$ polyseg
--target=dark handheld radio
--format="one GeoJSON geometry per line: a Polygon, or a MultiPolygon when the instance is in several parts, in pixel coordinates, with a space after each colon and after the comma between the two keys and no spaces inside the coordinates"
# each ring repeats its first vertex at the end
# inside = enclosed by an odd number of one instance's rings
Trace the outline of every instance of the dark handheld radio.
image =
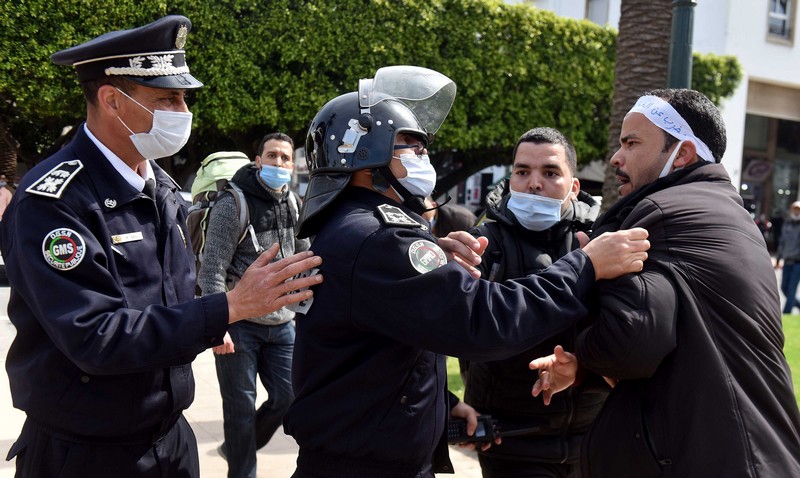
{"type": "Polygon", "coordinates": [[[541,426],[512,430],[501,430],[498,425],[498,421],[494,419],[489,415],[478,415],[478,425],[475,432],[472,436],[467,435],[466,427],[467,421],[462,418],[450,418],[447,429],[448,443],[452,444],[461,443],[483,443],[492,442],[499,437],[529,434],[540,430],[541,426]]]}

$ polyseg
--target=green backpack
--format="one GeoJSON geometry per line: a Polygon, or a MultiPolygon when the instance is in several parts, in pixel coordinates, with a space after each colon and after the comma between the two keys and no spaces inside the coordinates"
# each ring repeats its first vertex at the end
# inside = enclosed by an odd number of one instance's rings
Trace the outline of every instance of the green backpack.
{"type": "Polygon", "coordinates": [[[240,244],[250,232],[256,251],[263,250],[257,242],[254,231],[250,223],[248,207],[243,191],[234,183],[230,181],[234,174],[242,167],[250,163],[249,159],[244,153],[223,151],[211,154],[202,161],[191,189],[193,205],[188,209],[187,223],[190,239],[196,258],[196,264],[198,271],[206,242],[205,238],[209,215],[218,198],[225,192],[230,192],[236,203],[236,207],[239,214],[239,227],[236,233],[240,244]]]}

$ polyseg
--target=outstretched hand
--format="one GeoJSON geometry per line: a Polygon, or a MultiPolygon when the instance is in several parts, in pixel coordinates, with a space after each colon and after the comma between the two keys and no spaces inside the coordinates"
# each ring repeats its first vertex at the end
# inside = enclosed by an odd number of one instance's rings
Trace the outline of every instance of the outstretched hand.
{"type": "Polygon", "coordinates": [[[644,262],[648,256],[647,251],[650,247],[647,230],[640,228],[634,228],[627,230],[623,230],[610,233],[605,233],[594,239],[584,246],[583,250],[589,257],[595,270],[595,279],[612,279],[629,273],[640,272],[643,268],[644,262]]]}
{"type": "Polygon", "coordinates": [[[540,393],[543,393],[543,401],[545,405],[549,405],[554,394],[564,390],[571,386],[575,381],[578,368],[578,362],[575,355],[564,350],[562,346],[558,345],[554,349],[554,354],[544,357],[538,358],[530,362],[529,367],[532,370],[539,370],[539,377],[533,386],[532,393],[533,397],[538,397],[540,393]]]}
{"type": "Polygon", "coordinates": [[[296,279],[289,280],[301,272],[317,267],[322,263],[322,259],[309,251],[302,252],[275,262],[270,262],[278,253],[278,244],[273,244],[250,265],[235,288],[227,293],[229,313],[229,324],[243,319],[263,316],[291,304],[310,299],[314,295],[310,289],[291,294],[291,292],[318,284],[323,280],[322,275],[318,274],[296,279]]]}
{"type": "Polygon", "coordinates": [[[450,233],[445,237],[438,239],[438,245],[443,249],[449,261],[455,261],[470,273],[476,279],[480,278],[481,272],[475,267],[481,263],[481,256],[485,250],[488,244],[488,238],[481,236],[476,239],[472,235],[465,231],[456,231],[450,233]]]}

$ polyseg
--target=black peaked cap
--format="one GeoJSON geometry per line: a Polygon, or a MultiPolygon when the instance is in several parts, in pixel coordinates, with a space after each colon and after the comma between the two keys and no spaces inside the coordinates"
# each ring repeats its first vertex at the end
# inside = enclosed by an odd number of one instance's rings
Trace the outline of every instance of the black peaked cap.
{"type": "Polygon", "coordinates": [[[81,82],[93,80],[106,76],[120,76],[142,85],[155,88],[189,89],[203,87],[202,83],[192,76],[186,63],[184,47],[187,35],[192,26],[188,18],[180,15],[170,15],[143,26],[132,29],[108,32],[82,44],[54,53],[50,58],[56,65],[74,66],[81,82]]]}

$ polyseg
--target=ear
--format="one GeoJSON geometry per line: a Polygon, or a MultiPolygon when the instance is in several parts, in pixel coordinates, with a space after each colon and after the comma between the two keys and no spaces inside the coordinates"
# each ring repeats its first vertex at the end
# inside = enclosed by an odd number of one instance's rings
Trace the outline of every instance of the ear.
{"type": "Polygon", "coordinates": [[[260,155],[257,155],[254,160],[255,162],[259,167],[259,169],[262,165],[262,161],[260,155]]]}
{"type": "Polygon", "coordinates": [[[701,160],[696,156],[696,145],[691,141],[688,140],[683,142],[673,164],[674,168],[683,168],[701,160]]]}
{"type": "Polygon", "coordinates": [[[369,189],[373,189],[373,184],[372,173],[370,169],[363,169],[355,171],[351,174],[350,182],[349,184],[356,186],[364,187],[369,189]]]}
{"type": "Polygon", "coordinates": [[[111,85],[107,84],[100,87],[97,92],[97,102],[98,108],[107,114],[114,116],[118,114],[121,101],[121,94],[111,85]]]}
{"type": "Polygon", "coordinates": [[[578,178],[573,177],[572,182],[571,191],[570,189],[571,195],[571,199],[576,199],[578,194],[580,190],[580,182],[578,178]]]}

